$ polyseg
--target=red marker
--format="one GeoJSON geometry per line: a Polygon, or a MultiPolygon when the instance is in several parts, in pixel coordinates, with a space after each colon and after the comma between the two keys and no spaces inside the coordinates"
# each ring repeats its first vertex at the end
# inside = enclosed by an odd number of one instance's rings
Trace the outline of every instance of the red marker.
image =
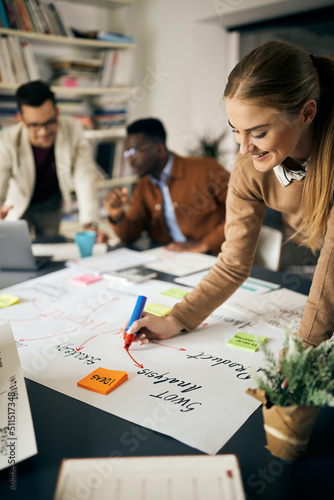
{"type": "MultiPolygon", "coordinates": [[[[133,322],[141,318],[143,310],[144,309],[147,298],[144,296],[138,296],[137,301],[132,314],[128,325],[126,331],[127,333],[133,322]]],[[[136,337],[136,333],[132,334],[130,334],[126,333],[124,340],[124,349],[128,349],[136,337]]]]}

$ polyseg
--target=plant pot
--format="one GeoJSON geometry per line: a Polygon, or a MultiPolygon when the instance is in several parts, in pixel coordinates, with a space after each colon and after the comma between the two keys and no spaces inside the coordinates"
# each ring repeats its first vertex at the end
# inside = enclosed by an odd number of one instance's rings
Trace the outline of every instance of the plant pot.
{"type": "Polygon", "coordinates": [[[273,405],[269,408],[266,406],[267,402],[264,391],[257,389],[248,389],[247,393],[258,399],[263,403],[262,410],[267,441],[267,449],[275,456],[287,461],[292,461],[302,456],[305,452],[307,448],[311,432],[320,408],[298,405],[283,407],[273,405]]]}

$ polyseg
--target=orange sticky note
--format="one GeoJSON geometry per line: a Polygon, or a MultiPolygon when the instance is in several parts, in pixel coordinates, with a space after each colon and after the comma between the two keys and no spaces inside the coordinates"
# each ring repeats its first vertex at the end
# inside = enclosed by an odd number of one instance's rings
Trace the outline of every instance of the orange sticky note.
{"type": "Polygon", "coordinates": [[[128,379],[127,373],[123,371],[118,371],[106,369],[100,367],[88,375],[84,378],[77,382],[78,386],[104,395],[108,394],[123,382],[128,379]]]}

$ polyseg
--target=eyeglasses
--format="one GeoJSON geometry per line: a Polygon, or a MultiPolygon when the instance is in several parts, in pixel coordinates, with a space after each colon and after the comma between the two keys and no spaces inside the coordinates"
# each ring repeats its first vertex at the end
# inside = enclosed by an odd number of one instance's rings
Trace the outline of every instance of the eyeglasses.
{"type": "Polygon", "coordinates": [[[134,147],[133,147],[128,150],[125,150],[123,154],[124,157],[127,158],[133,156],[134,156],[138,153],[143,152],[147,149],[149,149],[155,143],[148,143],[140,146],[134,147]]]}
{"type": "Polygon", "coordinates": [[[27,127],[31,130],[35,132],[38,132],[41,128],[45,128],[47,130],[57,125],[58,121],[57,117],[55,117],[43,123],[27,123],[25,122],[27,127]]]}

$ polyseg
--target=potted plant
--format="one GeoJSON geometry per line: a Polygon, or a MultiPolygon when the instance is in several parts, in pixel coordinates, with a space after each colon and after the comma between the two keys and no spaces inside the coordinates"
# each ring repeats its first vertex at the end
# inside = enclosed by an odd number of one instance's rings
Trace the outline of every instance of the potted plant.
{"type": "Polygon", "coordinates": [[[224,131],[217,136],[213,136],[208,132],[203,135],[198,137],[197,142],[189,150],[189,155],[196,157],[210,157],[215,159],[218,161],[222,158],[226,152],[222,149],[221,144],[226,136],[226,131],[224,131]]]}
{"type": "Polygon", "coordinates": [[[303,454],[306,450],[311,432],[320,408],[326,406],[334,406],[334,340],[325,341],[315,348],[311,347],[304,349],[301,338],[292,334],[287,334],[284,346],[284,353],[279,362],[279,369],[275,356],[266,346],[263,349],[267,366],[262,368],[260,372],[252,375],[258,384],[258,389],[248,389],[247,393],[261,401],[268,449],[273,455],[288,461],[294,460],[303,454]]]}

